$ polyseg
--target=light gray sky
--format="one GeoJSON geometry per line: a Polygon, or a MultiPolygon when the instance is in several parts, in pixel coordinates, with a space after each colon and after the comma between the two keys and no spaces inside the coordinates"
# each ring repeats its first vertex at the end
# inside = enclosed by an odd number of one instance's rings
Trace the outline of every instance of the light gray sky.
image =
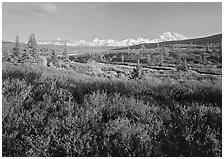
{"type": "Polygon", "coordinates": [[[152,39],[160,37],[158,36],[165,32],[174,32],[182,34],[190,38],[210,35],[222,32],[222,6],[221,2],[168,2],[119,2],[85,2],[83,3],[79,2],[37,3],[19,2],[2,2],[2,30],[3,40],[15,40],[16,35],[19,35],[21,41],[26,41],[28,37],[33,32],[38,40],[53,40],[59,38],[65,40],[81,40],[90,41],[95,38],[104,39],[109,39],[122,40],[128,38],[139,38],[139,37],[152,39]]]}

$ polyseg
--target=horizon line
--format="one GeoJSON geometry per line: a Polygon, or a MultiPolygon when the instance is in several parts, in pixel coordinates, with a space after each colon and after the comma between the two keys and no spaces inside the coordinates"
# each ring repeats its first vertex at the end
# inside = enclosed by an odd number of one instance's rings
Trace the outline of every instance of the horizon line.
{"type": "MultiPolygon", "coordinates": [[[[204,35],[199,37],[190,37],[184,40],[192,39],[201,38],[217,35],[222,34],[222,32],[220,33],[216,33],[208,35],[204,35]]],[[[104,39],[94,38],[92,41],[95,39],[104,40],[109,40],[122,41],[128,39],[139,39],[137,38],[128,38],[121,40],[116,40],[111,38],[107,39],[104,39]]],[[[15,42],[15,40],[3,40],[2,38],[2,42],[15,42]]],[[[51,40],[64,41],[74,41],[70,39],[71,40],[63,40],[59,38],[61,40],[53,39],[51,40]]],[[[20,43],[26,43],[27,41],[27,40],[24,42],[20,41],[20,43]]],[[[35,41],[45,41],[43,40],[38,40],[38,39],[35,41]]],[[[74,40],[77,41],[81,41],[82,39],[78,40],[74,40]]],[[[47,41],[52,41],[50,40],[44,40],[47,41]]],[[[172,33],[176,33],[174,32],[169,32],[172,33]]],[[[150,40],[154,40],[156,39],[152,39],[150,40]]],[[[86,40],[82,40],[85,41],[86,43],[86,40]]],[[[168,32],[163,32],[166,33],[168,32]]],[[[184,36],[186,37],[185,34],[184,36]]],[[[178,32],[177,34],[179,34],[178,32]]],[[[182,33],[181,35],[183,35],[182,33]]],[[[139,38],[141,38],[140,36],[139,38]]]]}

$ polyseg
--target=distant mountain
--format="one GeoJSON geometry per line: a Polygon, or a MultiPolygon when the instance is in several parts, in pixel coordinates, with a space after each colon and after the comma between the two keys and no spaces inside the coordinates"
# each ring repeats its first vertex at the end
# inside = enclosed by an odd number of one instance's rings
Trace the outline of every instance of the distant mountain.
{"type": "Polygon", "coordinates": [[[128,46],[137,45],[143,43],[154,43],[166,41],[176,40],[180,40],[187,39],[185,36],[177,33],[165,32],[157,39],[155,39],[151,40],[142,38],[132,39],[127,39],[119,41],[117,41],[113,39],[108,39],[106,40],[95,38],[93,41],[87,42],[83,40],[76,41],[68,40],[59,40],[61,39],[53,40],[46,41],[44,40],[40,40],[36,42],[39,44],[46,44],[61,45],[65,45],[65,43],[70,46],[95,46],[100,47],[104,46],[117,47],[124,47],[128,46]]]}
{"type": "MultiPolygon", "coordinates": [[[[162,43],[166,43],[167,45],[172,44],[189,44],[193,43],[191,44],[204,45],[209,44],[222,43],[222,34],[217,34],[215,35],[204,37],[191,39],[181,40],[163,41],[160,42],[162,43]]],[[[153,42],[155,43],[144,43],[145,48],[156,48],[157,46],[157,42],[153,42]]],[[[142,48],[142,44],[137,44],[139,45],[134,45],[128,47],[131,49],[138,49],[142,48]]],[[[127,49],[127,47],[122,47],[124,48],[119,48],[113,50],[120,50],[127,49]]]]}

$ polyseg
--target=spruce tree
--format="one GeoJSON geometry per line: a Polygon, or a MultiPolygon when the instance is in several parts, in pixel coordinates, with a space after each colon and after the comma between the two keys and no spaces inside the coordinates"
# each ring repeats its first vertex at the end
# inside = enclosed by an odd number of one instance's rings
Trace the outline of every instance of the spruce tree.
{"type": "Polygon", "coordinates": [[[14,51],[15,49],[15,54],[18,55],[19,55],[20,51],[19,47],[20,48],[19,40],[19,36],[17,34],[15,43],[15,47],[14,51]]]}
{"type": "Polygon", "coordinates": [[[64,48],[65,46],[64,51],[62,54],[62,58],[63,56],[64,61],[67,61],[65,62],[69,61],[69,57],[66,46],[68,45],[65,43],[64,48]]]}
{"type": "Polygon", "coordinates": [[[33,62],[39,62],[39,55],[37,49],[37,45],[35,37],[35,35],[33,33],[29,36],[28,41],[26,47],[26,49],[28,53],[29,59],[33,62]]]}
{"type": "Polygon", "coordinates": [[[12,58],[14,59],[11,59],[12,62],[17,63],[20,61],[21,56],[20,52],[20,48],[18,47],[20,47],[19,40],[19,36],[18,35],[16,36],[15,47],[13,49],[13,53],[11,57],[12,58]]]}
{"type": "Polygon", "coordinates": [[[35,37],[35,36],[33,33],[29,36],[27,44],[27,48],[32,51],[36,51],[36,47],[37,45],[35,37]]]}

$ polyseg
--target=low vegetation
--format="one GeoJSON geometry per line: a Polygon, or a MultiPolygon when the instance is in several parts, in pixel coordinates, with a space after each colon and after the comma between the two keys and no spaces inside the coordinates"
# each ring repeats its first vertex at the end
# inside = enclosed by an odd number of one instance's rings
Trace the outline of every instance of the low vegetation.
{"type": "Polygon", "coordinates": [[[195,73],[194,81],[186,78],[194,74],[185,71],[183,81],[174,78],[167,80],[168,71],[156,71],[153,73],[148,70],[143,71],[140,78],[134,78],[139,76],[132,72],[133,67],[117,65],[102,64],[91,62],[86,63],[64,62],[57,68],[44,66],[40,63],[36,62],[12,62],[5,60],[2,65],[2,156],[7,157],[124,157],[209,157],[222,156],[222,91],[220,79],[212,76],[204,76],[202,81],[197,80],[200,76],[195,73]],[[210,82],[207,78],[213,77],[214,83],[210,82]],[[116,72],[116,75],[111,75],[111,72],[116,72]],[[125,77],[118,76],[119,73],[125,77]]]}
{"type": "Polygon", "coordinates": [[[16,66],[17,70],[9,63],[6,70],[3,66],[3,104],[2,113],[3,135],[2,139],[3,145],[3,156],[116,156],[221,156],[221,129],[222,125],[221,116],[221,88],[213,85],[174,85],[166,83],[160,84],[153,84],[148,81],[132,81],[106,80],[94,78],[81,78],[77,75],[70,76],[69,71],[62,74],[58,71],[54,71],[54,76],[51,76],[51,70],[46,68],[26,66],[16,66]]]}

